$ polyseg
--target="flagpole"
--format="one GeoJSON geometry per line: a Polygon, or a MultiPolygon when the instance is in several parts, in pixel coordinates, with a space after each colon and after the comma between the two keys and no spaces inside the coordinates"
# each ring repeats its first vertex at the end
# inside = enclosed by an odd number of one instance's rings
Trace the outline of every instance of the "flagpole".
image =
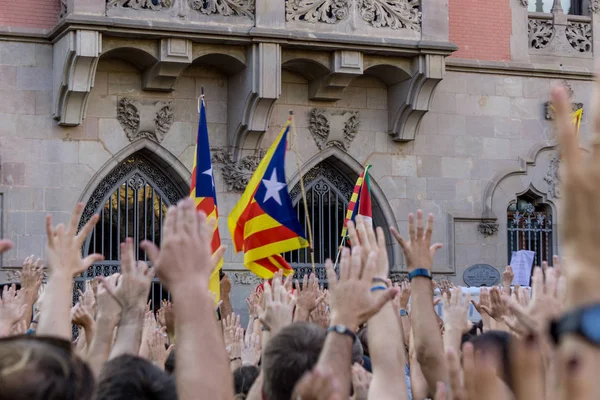
{"type": "Polygon", "coordinates": [[[345,239],[344,235],[341,240],[340,244],[338,247],[338,251],[337,253],[335,262],[334,267],[334,271],[337,271],[337,266],[342,249],[343,244],[345,239]]]}
{"type": "Polygon", "coordinates": [[[301,192],[304,205],[305,214],[307,226],[308,239],[309,243],[309,248],[313,274],[316,274],[314,257],[313,240],[311,223],[310,218],[308,212],[308,206],[300,164],[298,153],[297,138],[295,126],[294,115],[293,111],[290,109],[290,130],[292,134],[294,152],[296,156],[296,162],[301,192]]]}

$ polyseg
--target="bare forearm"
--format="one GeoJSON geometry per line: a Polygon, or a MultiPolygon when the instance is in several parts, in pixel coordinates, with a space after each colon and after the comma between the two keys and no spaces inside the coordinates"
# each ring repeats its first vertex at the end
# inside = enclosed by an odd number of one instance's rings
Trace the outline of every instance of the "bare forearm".
{"type": "Polygon", "coordinates": [[[118,328],[117,337],[109,358],[113,359],[119,356],[128,354],[137,356],[139,353],[142,335],[142,330],[145,307],[144,305],[123,310],[120,323],[118,328]]]}
{"type": "Polygon", "coordinates": [[[176,375],[179,399],[184,400],[197,399],[199,393],[211,393],[213,399],[224,400],[233,398],[233,384],[226,351],[222,343],[221,335],[215,323],[205,323],[214,319],[214,310],[211,299],[205,294],[207,290],[185,290],[187,298],[174,298],[176,333],[179,348],[186,350],[177,353],[177,368],[176,375]]]}
{"type": "Polygon", "coordinates": [[[99,313],[96,322],[97,329],[96,329],[90,344],[86,359],[95,376],[98,377],[104,363],[105,363],[109,356],[112,345],[114,329],[118,322],[118,318],[105,316],[99,313]]]}
{"type": "MultiPolygon", "coordinates": [[[[326,338],[324,346],[319,358],[317,365],[331,371],[337,379],[340,385],[340,399],[347,399],[349,396],[349,390],[351,382],[352,340],[348,335],[333,333],[329,333],[326,338]]],[[[339,325],[337,324],[348,325],[343,321],[337,321],[334,316],[332,319],[332,325],[339,325]]],[[[356,327],[348,327],[351,329],[356,329],[356,327]]]]}
{"type": "Polygon", "coordinates": [[[443,343],[436,316],[433,305],[433,295],[430,280],[417,278],[412,281],[412,297],[413,295],[412,311],[414,316],[419,316],[412,320],[414,335],[414,347],[416,352],[416,356],[428,385],[430,394],[435,393],[437,382],[443,382],[448,383],[449,379],[443,347],[443,343]]]}
{"type": "Polygon", "coordinates": [[[462,338],[462,332],[458,329],[451,326],[446,326],[445,331],[443,337],[444,351],[447,352],[449,348],[453,348],[456,352],[456,354],[460,354],[460,350],[462,338]]]}
{"type": "Polygon", "coordinates": [[[228,316],[232,314],[233,312],[233,308],[230,299],[230,294],[228,293],[222,293],[221,295],[221,299],[223,302],[220,307],[221,315],[223,319],[223,316],[228,316]]]}
{"type": "Polygon", "coordinates": [[[59,273],[51,275],[45,293],[45,302],[51,306],[46,308],[40,317],[37,331],[38,335],[51,336],[71,341],[72,335],[72,329],[70,319],[70,312],[72,297],[72,284],[73,280],[71,276],[59,273]]]}
{"type": "Polygon", "coordinates": [[[310,312],[304,308],[296,307],[293,320],[295,322],[308,322],[309,318],[310,312]]]}
{"type": "Polygon", "coordinates": [[[392,305],[388,303],[374,316],[369,321],[369,328],[368,341],[373,370],[373,379],[369,389],[369,399],[407,399],[408,394],[405,380],[399,378],[404,376],[406,360],[404,345],[403,333],[392,305]]]}

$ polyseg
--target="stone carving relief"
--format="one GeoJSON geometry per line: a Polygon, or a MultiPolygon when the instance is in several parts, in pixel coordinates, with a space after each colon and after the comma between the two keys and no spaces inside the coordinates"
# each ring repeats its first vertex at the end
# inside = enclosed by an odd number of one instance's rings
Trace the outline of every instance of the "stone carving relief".
{"type": "Polygon", "coordinates": [[[203,14],[207,15],[218,14],[224,16],[243,16],[254,19],[255,4],[255,0],[189,0],[188,3],[190,8],[203,14]]]}
{"type": "Polygon", "coordinates": [[[237,285],[249,285],[256,286],[263,283],[263,279],[251,272],[227,272],[228,277],[232,284],[237,285]]]}
{"type": "Polygon", "coordinates": [[[107,0],[107,8],[128,8],[136,10],[144,10],[159,11],[171,8],[173,4],[174,0],[107,0]]]}
{"type": "Polygon", "coordinates": [[[320,151],[329,146],[336,146],[344,150],[348,149],[355,136],[357,135],[360,124],[359,111],[337,110],[315,109],[310,111],[309,129],[320,151]]]}
{"type": "Polygon", "coordinates": [[[66,17],[67,13],[67,0],[60,0],[60,6],[59,15],[59,19],[66,17]]]}
{"type": "Polygon", "coordinates": [[[528,23],[529,45],[530,48],[538,49],[542,49],[548,45],[552,40],[554,36],[555,32],[554,26],[550,20],[529,19],[528,23]]]}
{"type": "Polygon", "coordinates": [[[550,161],[549,168],[543,180],[548,184],[548,196],[551,198],[559,198],[560,196],[559,176],[558,173],[560,163],[560,159],[554,156],[550,161]]]}
{"type": "Polygon", "coordinates": [[[588,8],[590,13],[598,13],[596,12],[600,11],[600,0],[590,0],[589,2],[589,6],[588,8]]]}
{"type": "Polygon", "coordinates": [[[239,163],[236,163],[232,153],[226,149],[221,148],[211,149],[212,163],[221,165],[222,176],[228,191],[231,191],[241,193],[245,190],[252,175],[258,166],[265,153],[264,149],[257,154],[245,156],[240,159],[239,163]]]}
{"type": "MultiPolygon", "coordinates": [[[[548,120],[553,120],[555,115],[555,113],[551,102],[546,102],[545,105],[545,119],[548,120]]],[[[571,107],[572,112],[574,112],[582,108],[583,108],[583,103],[573,103],[572,102],[571,107]]]]}
{"type": "Polygon", "coordinates": [[[528,7],[528,0],[519,0],[520,5],[524,7],[528,7]]]}
{"type": "Polygon", "coordinates": [[[174,117],[172,102],[150,102],[133,100],[126,98],[121,98],[118,104],[117,113],[117,118],[130,141],[134,141],[141,138],[145,137],[160,143],[164,138],[173,123],[174,117]]]}
{"type": "Polygon", "coordinates": [[[364,22],[376,28],[407,29],[420,31],[421,14],[420,9],[420,0],[286,0],[286,21],[303,21],[313,23],[319,22],[323,23],[334,24],[344,20],[352,13],[358,13],[364,22]]]}
{"type": "Polygon", "coordinates": [[[566,28],[566,35],[567,39],[571,45],[576,51],[581,52],[592,52],[592,31],[590,23],[580,23],[570,22],[566,28]]]}
{"type": "Polygon", "coordinates": [[[488,237],[492,236],[497,233],[499,229],[499,225],[498,223],[488,222],[481,222],[478,226],[478,230],[484,237],[488,237]]]}

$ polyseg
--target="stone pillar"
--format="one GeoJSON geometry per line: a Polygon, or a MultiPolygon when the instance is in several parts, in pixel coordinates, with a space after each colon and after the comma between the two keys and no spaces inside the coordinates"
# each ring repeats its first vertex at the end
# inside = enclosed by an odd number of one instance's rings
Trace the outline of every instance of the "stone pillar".
{"type": "Polygon", "coordinates": [[[422,40],[449,42],[449,25],[448,4],[448,0],[425,0],[421,2],[422,12],[422,23],[421,28],[422,40]]]}
{"type": "Polygon", "coordinates": [[[512,15],[512,32],[510,40],[510,44],[511,60],[516,62],[529,63],[530,61],[529,55],[528,22],[528,12],[527,8],[528,4],[527,0],[510,0],[512,15]]]}

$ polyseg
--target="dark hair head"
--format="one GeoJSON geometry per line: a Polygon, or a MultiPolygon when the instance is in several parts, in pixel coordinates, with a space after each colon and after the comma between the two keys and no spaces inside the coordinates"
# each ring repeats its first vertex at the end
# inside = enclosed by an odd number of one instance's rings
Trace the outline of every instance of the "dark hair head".
{"type": "Polygon", "coordinates": [[[509,356],[509,352],[511,336],[509,333],[502,331],[488,331],[481,335],[472,337],[470,341],[473,344],[475,352],[480,351],[493,357],[497,363],[497,370],[500,378],[511,388],[511,380],[509,356]]]}
{"type": "Polygon", "coordinates": [[[365,356],[369,357],[368,336],[368,326],[365,325],[358,331],[357,336],[363,348],[363,352],[365,356]]]}
{"type": "Polygon", "coordinates": [[[165,370],[169,375],[173,375],[174,374],[175,366],[175,349],[173,349],[165,362],[165,370]]]}
{"type": "Polygon", "coordinates": [[[233,372],[234,382],[234,390],[236,395],[239,394],[247,395],[254,382],[258,376],[260,372],[259,368],[255,366],[243,366],[237,369],[233,372]]]}
{"type": "Polygon", "coordinates": [[[263,392],[268,400],[289,400],[295,385],[305,372],[309,371],[316,365],[320,353],[323,347],[326,333],[324,329],[314,324],[302,323],[295,323],[284,328],[267,343],[262,355],[262,365],[264,376],[263,392]]]}
{"type": "Polygon", "coordinates": [[[80,359],[71,353],[71,344],[67,341],[53,338],[22,336],[0,340],[0,400],[87,400],[92,399],[94,391],[94,377],[88,366],[80,359]]]}
{"type": "Polygon", "coordinates": [[[177,396],[175,382],[173,378],[147,360],[139,357],[127,355],[123,355],[108,362],[104,365],[99,378],[97,400],[177,400],[177,396]]]}

